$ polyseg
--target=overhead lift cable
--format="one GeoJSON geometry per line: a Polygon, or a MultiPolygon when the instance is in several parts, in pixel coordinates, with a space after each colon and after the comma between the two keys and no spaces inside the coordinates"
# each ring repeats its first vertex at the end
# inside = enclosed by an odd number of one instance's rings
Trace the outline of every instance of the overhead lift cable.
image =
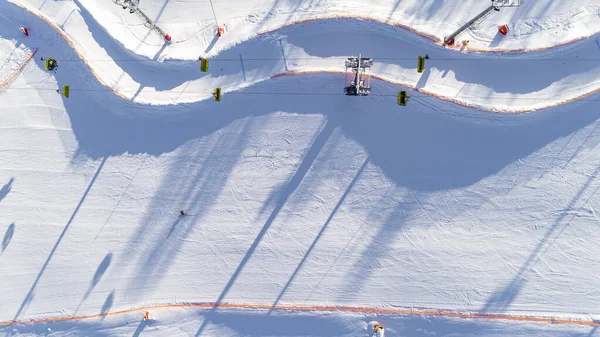
{"type": "MultiPolygon", "coordinates": [[[[254,91],[250,92],[236,91],[222,93],[229,95],[257,95],[280,96],[347,96],[343,93],[311,92],[264,92],[254,91]]],[[[554,96],[550,97],[493,97],[494,100],[529,101],[567,101],[574,98],[564,98],[554,96]]],[[[20,88],[10,87],[8,88],[0,89],[0,91],[17,91],[21,90],[26,91],[56,91],[56,88],[20,88]]],[[[113,92],[114,90],[110,89],[70,88],[70,92],[113,92]]],[[[440,97],[430,95],[414,91],[417,95],[411,97],[411,99],[440,99],[440,97]]],[[[456,98],[465,99],[490,99],[490,96],[472,96],[474,95],[452,97],[455,101],[456,98]]],[[[185,91],[184,94],[205,94],[209,96],[215,93],[214,91],[185,91]]],[[[387,94],[370,94],[369,97],[398,97],[398,92],[387,94]]],[[[600,102],[600,97],[596,98],[589,97],[580,99],[577,101],[583,101],[600,102]]],[[[153,93],[157,95],[164,94],[174,94],[170,91],[158,91],[153,93]]],[[[133,93],[137,90],[129,90],[133,93]]]]}

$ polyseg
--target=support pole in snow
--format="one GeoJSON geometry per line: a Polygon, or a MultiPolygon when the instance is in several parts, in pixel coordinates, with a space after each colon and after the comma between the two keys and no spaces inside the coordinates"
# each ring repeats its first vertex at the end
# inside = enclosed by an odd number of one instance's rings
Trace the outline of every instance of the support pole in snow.
{"type": "Polygon", "coordinates": [[[171,36],[163,31],[160,27],[158,27],[154,21],[150,19],[147,15],[140,10],[138,6],[140,0],[112,0],[117,4],[121,6],[125,9],[129,8],[131,14],[136,13],[140,17],[148,24],[151,29],[155,31],[159,34],[167,41],[171,41],[171,36]]]}
{"type": "Polygon", "coordinates": [[[223,35],[224,33],[224,28],[219,25],[214,8],[212,1],[213,0],[209,0],[213,14],[217,28],[217,34],[219,37],[223,35]]]}
{"type": "Polygon", "coordinates": [[[494,6],[493,0],[491,5],[479,14],[469,21],[462,26],[460,28],[444,39],[444,44],[447,44],[452,45],[455,38],[457,36],[476,22],[480,20],[490,13],[494,10],[499,11],[499,8],[494,6]]]}

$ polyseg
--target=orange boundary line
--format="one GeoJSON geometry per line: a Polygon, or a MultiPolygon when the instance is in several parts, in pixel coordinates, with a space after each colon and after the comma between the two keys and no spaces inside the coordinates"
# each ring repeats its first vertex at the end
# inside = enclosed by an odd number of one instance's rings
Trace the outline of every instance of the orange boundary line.
{"type": "Polygon", "coordinates": [[[33,57],[36,53],[38,49],[34,48],[28,58],[26,58],[12,74],[8,76],[8,77],[5,81],[0,84],[0,89],[4,88],[7,85],[19,74],[20,74],[22,70],[28,63],[33,57]]]}
{"type": "MultiPolygon", "coordinates": [[[[416,34],[448,48],[457,50],[461,49],[461,46],[450,46],[444,45],[444,41],[441,39],[432,35],[422,32],[401,23],[387,19],[382,19],[377,17],[360,15],[345,13],[339,14],[315,16],[311,18],[298,20],[258,32],[257,35],[263,35],[280,29],[286,27],[307,22],[328,19],[360,19],[373,21],[401,28],[416,34]]],[[[560,47],[574,43],[588,38],[600,32],[598,32],[547,47],[532,48],[506,49],[476,48],[468,47],[467,50],[472,51],[486,53],[521,53],[546,50],[560,47]]]]}
{"type": "Polygon", "coordinates": [[[243,303],[221,303],[217,305],[216,303],[177,303],[173,304],[167,304],[141,307],[94,315],[76,316],[54,317],[16,321],[12,321],[0,322],[0,327],[13,325],[65,321],[73,321],[105,317],[150,310],[155,310],[179,308],[210,308],[245,309],[268,309],[313,312],[350,312],[384,314],[428,316],[434,316],[460,318],[517,321],[528,322],[592,326],[600,326],[600,322],[591,320],[558,318],[550,317],[519,315],[497,314],[487,314],[468,312],[461,312],[427,309],[376,308],[372,307],[346,306],[331,306],[283,305],[278,305],[243,303]]]}
{"type": "MultiPolygon", "coordinates": [[[[531,108],[511,110],[494,109],[476,104],[470,104],[448,97],[439,95],[423,89],[417,88],[413,85],[410,84],[388,79],[378,75],[371,74],[368,76],[390,83],[400,85],[424,94],[435,97],[439,99],[469,108],[473,108],[484,112],[505,113],[519,114],[522,113],[531,112],[558,106],[584,98],[600,91],[600,87],[570,99],[536,108],[531,108]]],[[[323,73],[327,73],[346,74],[343,71],[329,70],[323,71],[295,71],[280,73],[270,77],[273,78],[283,76],[308,74],[323,73]]]]}
{"type": "Polygon", "coordinates": [[[83,62],[87,65],[89,69],[93,74],[99,82],[108,88],[116,94],[124,99],[129,100],[129,97],[124,95],[110,87],[93,69],[81,53],[77,49],[74,44],[74,43],[62,29],[55,25],[51,20],[40,14],[28,8],[24,5],[16,1],[10,1],[13,3],[29,12],[44,21],[57,31],[72,48],[76,52],[83,62]]]}

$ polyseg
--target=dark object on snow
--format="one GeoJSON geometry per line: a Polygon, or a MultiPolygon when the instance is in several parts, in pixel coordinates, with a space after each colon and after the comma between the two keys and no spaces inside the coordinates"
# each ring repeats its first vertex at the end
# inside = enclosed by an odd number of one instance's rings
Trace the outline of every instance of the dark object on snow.
{"type": "Polygon", "coordinates": [[[45,65],[45,69],[49,71],[55,70],[58,66],[58,64],[56,60],[51,58],[47,58],[44,60],[44,58],[41,58],[45,61],[45,65]]]}
{"type": "Polygon", "coordinates": [[[185,214],[184,210],[180,210],[180,215],[184,216],[185,214]]]}
{"type": "Polygon", "coordinates": [[[354,74],[352,79],[348,85],[344,87],[344,91],[346,95],[359,96],[367,96],[371,91],[370,82],[370,78],[368,75],[368,70],[371,66],[373,61],[371,58],[365,58],[360,55],[357,57],[350,57],[345,61],[346,73],[347,75],[349,68],[354,74]]]}

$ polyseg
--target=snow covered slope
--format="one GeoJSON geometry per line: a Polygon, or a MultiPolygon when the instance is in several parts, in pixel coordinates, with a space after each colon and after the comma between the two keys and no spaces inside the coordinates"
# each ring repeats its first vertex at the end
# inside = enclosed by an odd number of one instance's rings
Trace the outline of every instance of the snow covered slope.
{"type": "MultiPolygon", "coordinates": [[[[197,302],[398,307],[598,319],[598,216],[598,95],[528,115],[498,115],[458,106],[431,96],[416,96],[405,109],[395,104],[395,96],[402,86],[374,79],[374,95],[359,99],[340,95],[345,76],[328,73],[268,78],[286,70],[333,70],[352,50],[352,39],[357,38],[369,49],[408,54],[405,59],[381,61],[376,71],[412,83],[423,80],[408,72],[419,53],[414,37],[383,25],[331,20],[303,24],[250,40],[216,55],[210,76],[199,77],[197,62],[148,62],[126,51],[98,26],[87,8],[66,21],[83,35],[66,41],[50,27],[9,2],[0,8],[31,24],[35,34],[26,39],[7,21],[0,26],[7,70],[0,70],[4,82],[37,49],[36,54],[0,92],[0,285],[0,322],[36,317],[90,315],[161,303],[197,302]],[[213,86],[232,83],[220,103],[207,100],[213,86]],[[54,56],[61,62],[56,74],[45,71],[39,56],[54,56]],[[311,58],[306,62],[259,60],[280,57],[277,45],[287,54],[311,58]],[[339,40],[339,49],[315,41],[319,33],[339,40]],[[67,83],[73,88],[67,100],[54,91],[67,83]],[[405,51],[386,47],[399,41],[412,46],[405,51]],[[77,53],[88,56],[83,63],[77,53]]],[[[289,324],[333,326],[327,335],[362,335],[363,324],[375,318],[388,322],[390,335],[426,335],[428,331],[442,335],[531,335],[598,334],[596,328],[389,316],[385,317],[305,314],[226,311],[187,311],[158,319],[153,329],[131,315],[87,322],[7,326],[0,331],[20,335],[44,335],[49,327],[57,335],[139,335],[151,331],[214,336],[223,329],[232,335],[283,335],[279,331],[260,328],[289,324]],[[248,329],[236,319],[259,323],[248,329]]],[[[514,110],[534,107],[547,94],[564,91],[574,96],[597,87],[598,69],[593,63],[575,62],[573,67],[549,67],[540,60],[559,61],[561,56],[594,59],[595,41],[591,39],[545,53],[511,56],[512,66],[480,55],[464,55],[426,44],[422,47],[433,56],[425,82],[415,86],[448,95],[461,85],[476,105],[497,105],[508,97],[496,94],[508,89],[514,110]],[[455,55],[474,64],[493,63],[499,68],[485,76],[483,65],[473,70],[446,55],[455,55]]],[[[67,1],[42,3],[64,14],[64,6],[79,6],[67,1]]],[[[324,336],[325,331],[305,329],[295,335],[324,336]]],[[[245,40],[241,32],[230,41],[245,40]]]]}
{"type": "MultiPolygon", "coordinates": [[[[213,88],[221,87],[227,92],[247,87],[276,75],[289,72],[316,71],[344,72],[344,58],[361,53],[375,59],[372,74],[384,80],[418,89],[422,93],[491,111],[518,112],[536,110],[586,96],[600,89],[600,68],[596,61],[600,55],[600,48],[593,38],[569,46],[542,52],[529,53],[525,58],[521,54],[495,55],[466,55],[441,48],[407,31],[379,23],[346,19],[324,20],[300,24],[259,36],[220,53],[211,60],[209,73],[200,73],[198,61],[181,61],[157,62],[140,58],[128,52],[111,38],[84,7],[77,8],[78,14],[71,15],[64,38],[48,29],[48,25],[19,7],[7,5],[5,11],[15,17],[25,18],[32,33],[28,45],[39,49],[40,54],[53,57],[62,63],[61,74],[79,73],[89,66],[95,75],[106,87],[127,99],[142,103],[159,104],[171,104],[195,102],[211,97],[213,88]],[[426,73],[416,73],[417,56],[429,54],[426,73]]],[[[68,76],[73,91],[90,89],[86,78],[68,76]]],[[[163,55],[159,52],[152,59],[159,60],[163,55]]]]}
{"type": "MultiPolygon", "coordinates": [[[[83,0],[63,1],[31,0],[11,0],[42,12],[74,36],[80,35],[68,30],[78,19],[77,7],[86,7],[114,38],[134,53],[151,58],[158,54],[168,58],[195,60],[209,44],[219,51],[252,37],[259,31],[269,30],[282,25],[318,17],[346,16],[367,17],[391,24],[399,24],[440,40],[451,33],[490,5],[490,1],[473,0],[457,1],[431,0],[388,0],[366,1],[328,0],[294,1],[290,0],[256,0],[240,1],[226,0],[194,1],[142,0],[139,7],[165,31],[172,36],[172,43],[167,46],[159,35],[148,31],[140,18],[110,1],[83,0]],[[226,28],[226,33],[218,42],[215,38],[217,23],[226,28]]],[[[581,0],[563,1],[540,0],[536,1],[524,1],[520,7],[507,7],[487,18],[478,29],[467,33],[463,36],[470,40],[473,47],[496,49],[545,48],[593,35],[600,31],[600,6],[596,0],[581,0]],[[509,23],[512,33],[506,38],[500,39],[496,26],[509,23]]]]}

